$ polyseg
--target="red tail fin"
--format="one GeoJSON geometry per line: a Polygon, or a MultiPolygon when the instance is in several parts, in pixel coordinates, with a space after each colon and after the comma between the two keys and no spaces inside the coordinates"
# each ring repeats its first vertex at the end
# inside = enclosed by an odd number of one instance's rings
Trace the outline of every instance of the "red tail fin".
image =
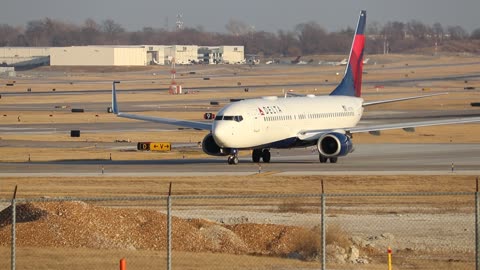
{"type": "Polygon", "coordinates": [[[365,43],[365,38],[364,33],[366,22],[366,10],[361,10],[359,18],[348,61],[345,72],[344,78],[334,91],[329,95],[341,95],[361,97],[361,89],[363,69],[363,58],[365,43]]]}

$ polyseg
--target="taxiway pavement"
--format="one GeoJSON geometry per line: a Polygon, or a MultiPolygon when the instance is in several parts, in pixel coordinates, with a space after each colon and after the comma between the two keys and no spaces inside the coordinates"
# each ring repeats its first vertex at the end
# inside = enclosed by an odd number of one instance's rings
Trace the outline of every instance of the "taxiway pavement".
{"type": "Polygon", "coordinates": [[[154,175],[163,176],[229,175],[242,174],[240,175],[271,174],[294,175],[310,175],[361,174],[384,175],[397,174],[457,174],[480,175],[480,144],[464,144],[452,143],[450,144],[358,144],[355,151],[346,157],[340,158],[336,164],[319,164],[317,151],[313,148],[272,151],[272,159],[270,163],[253,163],[249,156],[241,156],[239,165],[228,165],[224,157],[166,159],[162,160],[101,160],[56,161],[48,162],[28,162],[0,163],[0,177],[23,176],[97,176],[102,175],[102,166],[104,170],[103,175],[130,176],[150,176],[154,175]]]}

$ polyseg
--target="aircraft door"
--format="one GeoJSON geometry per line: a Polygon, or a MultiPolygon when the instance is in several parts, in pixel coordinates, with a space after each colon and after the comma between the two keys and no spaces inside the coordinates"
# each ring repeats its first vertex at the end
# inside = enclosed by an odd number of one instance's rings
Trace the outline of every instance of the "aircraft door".
{"type": "Polygon", "coordinates": [[[260,132],[260,123],[261,117],[259,113],[254,113],[252,116],[253,127],[253,131],[256,133],[260,132]]]}

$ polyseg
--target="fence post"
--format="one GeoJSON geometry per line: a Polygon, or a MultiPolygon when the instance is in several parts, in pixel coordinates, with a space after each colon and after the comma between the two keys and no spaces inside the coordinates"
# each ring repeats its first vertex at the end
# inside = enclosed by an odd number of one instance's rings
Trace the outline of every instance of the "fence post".
{"type": "Polygon", "coordinates": [[[323,181],[322,179],[321,183],[322,187],[321,202],[321,233],[322,241],[321,239],[322,249],[322,257],[321,255],[322,263],[322,270],[326,270],[326,227],[325,216],[326,218],[325,211],[325,205],[326,207],[323,181]]]}
{"type": "Polygon", "coordinates": [[[172,227],[171,208],[172,204],[171,199],[171,188],[172,184],[170,181],[169,192],[167,199],[167,270],[171,270],[172,264],[172,227]]]}
{"type": "Polygon", "coordinates": [[[119,269],[122,270],[126,270],[126,260],[127,259],[123,258],[120,260],[119,269]]]}
{"type": "Polygon", "coordinates": [[[15,270],[16,268],[16,198],[17,186],[15,186],[15,188],[13,196],[11,205],[12,209],[12,219],[11,238],[11,270],[15,270]]]}
{"type": "Polygon", "coordinates": [[[475,246],[476,244],[475,251],[475,260],[476,270],[480,270],[479,260],[480,252],[480,248],[479,241],[480,243],[479,235],[480,231],[479,230],[479,217],[480,213],[479,200],[479,189],[478,176],[476,179],[475,205],[475,246]]]}

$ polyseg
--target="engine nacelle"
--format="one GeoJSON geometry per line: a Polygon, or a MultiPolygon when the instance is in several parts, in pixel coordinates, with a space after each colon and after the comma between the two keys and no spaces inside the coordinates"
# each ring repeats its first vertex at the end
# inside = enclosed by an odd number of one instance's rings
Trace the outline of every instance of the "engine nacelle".
{"type": "Polygon", "coordinates": [[[209,135],[206,135],[202,142],[202,149],[206,154],[214,156],[226,156],[231,154],[231,149],[221,148],[215,141],[212,134],[207,134],[209,135]]]}
{"type": "Polygon", "coordinates": [[[353,151],[353,144],[348,136],[344,134],[338,133],[328,133],[321,136],[318,140],[317,144],[317,148],[320,154],[326,157],[332,157],[345,156],[353,151]]]}

